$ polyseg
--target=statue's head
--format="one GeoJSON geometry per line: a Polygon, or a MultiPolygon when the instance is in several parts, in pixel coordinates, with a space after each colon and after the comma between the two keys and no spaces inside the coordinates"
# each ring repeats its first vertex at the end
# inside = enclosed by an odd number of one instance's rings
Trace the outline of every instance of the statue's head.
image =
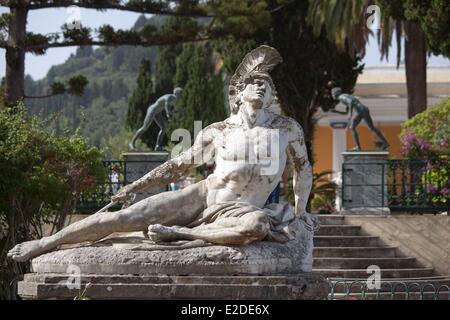
{"type": "Polygon", "coordinates": [[[331,94],[334,100],[337,100],[338,98],[342,93],[342,89],[340,87],[336,87],[331,89],[331,94]]]}
{"type": "Polygon", "coordinates": [[[183,89],[179,87],[175,87],[173,93],[174,94],[176,98],[180,98],[181,96],[182,90],[183,89]]]}
{"type": "Polygon", "coordinates": [[[255,109],[267,108],[271,105],[273,98],[274,85],[270,77],[263,75],[253,75],[245,80],[245,86],[243,90],[239,95],[240,101],[242,103],[246,103],[250,105],[255,109]]]}
{"type": "Polygon", "coordinates": [[[268,46],[260,46],[246,55],[241,63],[238,67],[230,82],[229,93],[230,109],[233,114],[237,114],[243,104],[250,113],[255,113],[260,109],[270,107],[276,99],[276,89],[269,72],[274,66],[283,61],[277,50],[268,46]]]}

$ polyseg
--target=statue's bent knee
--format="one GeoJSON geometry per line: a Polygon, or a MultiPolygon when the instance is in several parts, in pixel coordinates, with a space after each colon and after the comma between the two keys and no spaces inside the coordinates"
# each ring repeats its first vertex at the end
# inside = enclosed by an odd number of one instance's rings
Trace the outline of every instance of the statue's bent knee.
{"type": "Polygon", "coordinates": [[[242,227],[242,233],[249,235],[256,238],[261,239],[265,237],[269,229],[269,225],[268,218],[265,214],[261,212],[262,213],[257,213],[251,214],[247,217],[245,218],[246,220],[242,227]]]}

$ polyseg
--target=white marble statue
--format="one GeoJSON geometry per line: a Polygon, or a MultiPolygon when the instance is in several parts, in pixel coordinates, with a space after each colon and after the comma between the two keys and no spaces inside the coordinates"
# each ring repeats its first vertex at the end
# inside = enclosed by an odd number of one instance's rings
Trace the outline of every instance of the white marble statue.
{"type": "Polygon", "coordinates": [[[24,261],[54,249],[61,245],[100,240],[114,232],[147,231],[150,239],[156,242],[183,240],[202,240],[208,243],[220,245],[243,245],[262,240],[284,242],[292,240],[295,235],[289,227],[294,220],[302,219],[311,232],[316,224],[316,217],[305,211],[312,184],[312,171],[308,159],[301,126],[291,118],[273,113],[268,109],[276,97],[275,87],[268,72],[283,60],[274,48],[262,46],[247,54],[231,79],[229,94],[232,114],[225,120],[208,126],[198,135],[192,147],[146,174],[140,179],[122,188],[111,200],[124,203],[132,195],[145,189],[169,184],[187,174],[192,169],[214,158],[216,165],[214,172],[204,180],[180,190],[161,193],[147,198],[119,211],[98,213],[72,224],[55,234],[44,238],[19,244],[9,251],[8,256],[17,261],[24,261]],[[277,185],[287,164],[293,165],[294,178],[295,208],[285,204],[275,204],[265,205],[267,198],[277,185]]]}

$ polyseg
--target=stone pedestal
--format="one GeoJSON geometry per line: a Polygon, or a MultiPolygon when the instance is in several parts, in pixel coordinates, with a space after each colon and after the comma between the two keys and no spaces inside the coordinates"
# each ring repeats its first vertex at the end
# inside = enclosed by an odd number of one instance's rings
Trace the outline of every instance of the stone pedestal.
{"type": "Polygon", "coordinates": [[[86,282],[91,282],[93,286],[87,290],[87,296],[93,299],[324,299],[328,293],[328,282],[320,275],[312,273],[313,233],[302,220],[297,219],[292,223],[297,237],[286,243],[262,241],[243,246],[224,246],[208,244],[200,240],[161,244],[157,244],[145,238],[141,232],[112,235],[108,238],[95,244],[74,246],[47,253],[33,259],[31,265],[32,273],[26,274],[23,281],[18,283],[18,294],[25,299],[73,299],[86,282]]]}
{"type": "MultiPolygon", "coordinates": [[[[321,275],[313,273],[303,273],[294,275],[262,276],[178,276],[158,275],[152,276],[130,275],[83,275],[78,279],[82,292],[86,283],[90,282],[92,286],[86,290],[86,296],[90,299],[98,300],[111,299],[142,299],[151,300],[172,299],[213,300],[224,299],[277,300],[313,300],[326,299],[328,292],[328,284],[321,275]]],[[[32,300],[55,299],[72,299],[79,294],[79,289],[72,284],[71,288],[64,284],[74,276],[70,274],[40,274],[32,273],[25,275],[24,280],[18,283],[18,292],[22,299],[32,300]]]]}
{"type": "Polygon", "coordinates": [[[343,159],[342,176],[342,203],[343,207],[340,214],[357,214],[380,215],[385,215],[390,213],[387,200],[387,161],[389,154],[387,151],[363,151],[361,152],[342,152],[343,159]]]}
{"type": "MultiPolygon", "coordinates": [[[[128,152],[123,154],[125,162],[125,183],[129,184],[137,180],[150,171],[165,162],[169,159],[169,153],[165,152],[128,152]]],[[[150,189],[136,195],[135,203],[136,202],[143,199],[155,194],[167,191],[167,187],[160,187],[156,188],[150,189]]]]}

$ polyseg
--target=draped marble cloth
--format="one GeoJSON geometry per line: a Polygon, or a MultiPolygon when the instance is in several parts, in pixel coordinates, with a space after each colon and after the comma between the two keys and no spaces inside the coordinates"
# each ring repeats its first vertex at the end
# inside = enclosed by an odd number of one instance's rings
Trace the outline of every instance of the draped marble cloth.
{"type": "Polygon", "coordinates": [[[229,201],[212,205],[204,210],[194,221],[186,226],[190,228],[200,228],[213,229],[215,223],[220,224],[221,221],[228,218],[238,218],[253,212],[263,212],[267,218],[267,222],[269,225],[269,230],[267,236],[262,240],[267,241],[281,242],[283,243],[293,239],[295,236],[293,232],[289,227],[291,222],[295,219],[292,206],[288,203],[281,204],[279,203],[271,203],[262,208],[257,207],[249,203],[229,201]]]}
{"type": "MultiPolygon", "coordinates": [[[[296,235],[296,228],[293,223],[296,219],[293,208],[289,203],[272,203],[260,208],[248,203],[227,201],[227,202],[219,203],[206,208],[199,214],[193,222],[186,226],[190,228],[206,228],[213,231],[214,229],[224,227],[221,223],[227,218],[238,218],[252,212],[262,212],[266,215],[269,226],[267,235],[262,241],[282,243],[295,239],[296,235]]],[[[169,242],[164,242],[156,243],[143,237],[141,232],[133,232],[121,235],[115,234],[111,235],[104,239],[89,244],[65,245],[63,247],[70,248],[74,247],[95,246],[111,246],[131,250],[147,250],[151,251],[158,250],[177,250],[210,246],[218,246],[214,244],[201,240],[184,240],[169,242]]]]}

